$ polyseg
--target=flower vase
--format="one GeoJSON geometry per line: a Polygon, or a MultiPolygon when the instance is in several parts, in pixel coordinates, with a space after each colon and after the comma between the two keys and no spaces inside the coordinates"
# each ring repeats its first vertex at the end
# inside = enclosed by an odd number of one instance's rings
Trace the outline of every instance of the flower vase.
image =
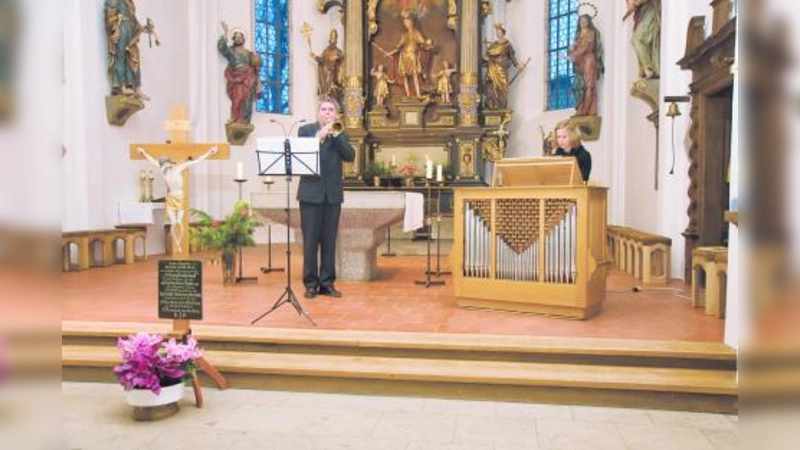
{"type": "Polygon", "coordinates": [[[235,274],[236,264],[236,252],[222,252],[221,263],[223,278],[223,286],[231,286],[235,284],[235,280],[236,276],[235,274]]]}
{"type": "Polygon", "coordinates": [[[126,399],[129,404],[134,407],[133,414],[133,419],[139,421],[149,421],[162,419],[174,415],[178,410],[178,401],[184,396],[184,383],[182,381],[172,385],[161,387],[160,393],[156,394],[149,389],[132,389],[126,392],[126,399]]]}

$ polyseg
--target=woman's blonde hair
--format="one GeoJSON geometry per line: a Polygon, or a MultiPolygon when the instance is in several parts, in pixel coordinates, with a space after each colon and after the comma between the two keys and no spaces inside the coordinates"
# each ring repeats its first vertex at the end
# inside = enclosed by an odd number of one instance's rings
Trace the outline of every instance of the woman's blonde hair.
{"type": "Polygon", "coordinates": [[[557,124],[555,128],[556,132],[560,129],[563,129],[567,131],[567,135],[573,148],[582,145],[581,133],[577,126],[573,123],[568,120],[563,120],[557,124]]]}

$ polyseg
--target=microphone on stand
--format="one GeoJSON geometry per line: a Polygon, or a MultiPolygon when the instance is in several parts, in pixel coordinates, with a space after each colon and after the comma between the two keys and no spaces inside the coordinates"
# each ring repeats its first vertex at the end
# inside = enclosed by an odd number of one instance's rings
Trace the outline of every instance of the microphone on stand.
{"type": "Polygon", "coordinates": [[[284,133],[284,138],[288,138],[291,133],[296,125],[307,122],[307,120],[305,119],[300,119],[292,123],[289,128],[288,133],[282,122],[276,120],[276,119],[273,118],[269,120],[271,123],[275,123],[279,125],[284,133]]]}

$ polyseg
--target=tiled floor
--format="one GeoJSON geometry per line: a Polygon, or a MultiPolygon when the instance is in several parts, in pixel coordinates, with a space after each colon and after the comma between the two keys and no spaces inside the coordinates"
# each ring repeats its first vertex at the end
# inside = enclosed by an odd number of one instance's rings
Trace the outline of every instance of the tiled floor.
{"type": "MultiPolygon", "coordinates": [[[[337,282],[337,286],[345,295],[340,300],[322,296],[309,301],[302,297],[303,289],[300,276],[302,260],[300,247],[292,247],[292,286],[302,305],[322,329],[505,334],[671,340],[722,341],[724,322],[690,306],[688,285],[678,282],[666,288],[644,289],[636,293],[631,288],[639,284],[634,278],[613,270],[607,282],[607,299],[601,313],[591,320],[581,321],[490,311],[466,310],[456,306],[451,277],[444,276],[445,286],[425,288],[413,282],[425,278],[425,256],[409,255],[378,258],[380,279],[368,282],[337,282]]],[[[62,320],[129,322],[157,322],[157,259],[152,258],[147,262],[61,274],[62,320]]],[[[262,275],[259,270],[267,261],[266,247],[247,248],[244,255],[244,275],[258,276],[258,282],[228,287],[221,286],[221,266],[204,264],[203,302],[204,308],[203,323],[245,326],[272,306],[286,289],[286,274],[280,271],[262,275]]],[[[312,328],[290,305],[285,305],[258,322],[256,327],[312,328]]],[[[273,245],[273,266],[285,266],[285,246],[273,245]]],[[[447,256],[439,261],[443,271],[449,267],[447,256]]],[[[196,254],[197,259],[216,256],[196,254]]]]}
{"type": "Polygon", "coordinates": [[[206,405],[201,409],[194,407],[189,389],[177,415],[157,422],[134,422],[120,386],[112,384],[74,383],[64,382],[62,386],[62,425],[64,448],[68,450],[156,450],[255,449],[288,450],[590,450],[614,449],[624,450],[721,450],[738,448],[738,416],[578,406],[527,404],[496,402],[263,391],[205,389],[206,405]]]}

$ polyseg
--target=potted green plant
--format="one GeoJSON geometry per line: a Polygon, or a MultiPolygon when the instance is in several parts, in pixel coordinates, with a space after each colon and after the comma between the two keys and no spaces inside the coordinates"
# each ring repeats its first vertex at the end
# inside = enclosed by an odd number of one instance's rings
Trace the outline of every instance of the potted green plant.
{"type": "Polygon", "coordinates": [[[381,179],[387,179],[390,175],[390,169],[386,167],[383,163],[376,161],[371,161],[366,164],[365,168],[362,174],[364,181],[367,185],[378,187],[381,185],[381,179]]]}
{"type": "Polygon", "coordinates": [[[223,271],[223,285],[233,284],[234,278],[236,255],[242,248],[256,245],[253,236],[255,228],[261,225],[253,216],[247,201],[237,201],[234,205],[233,212],[221,220],[215,220],[209,214],[193,208],[192,213],[199,225],[191,229],[191,243],[203,249],[221,252],[223,271]]]}

